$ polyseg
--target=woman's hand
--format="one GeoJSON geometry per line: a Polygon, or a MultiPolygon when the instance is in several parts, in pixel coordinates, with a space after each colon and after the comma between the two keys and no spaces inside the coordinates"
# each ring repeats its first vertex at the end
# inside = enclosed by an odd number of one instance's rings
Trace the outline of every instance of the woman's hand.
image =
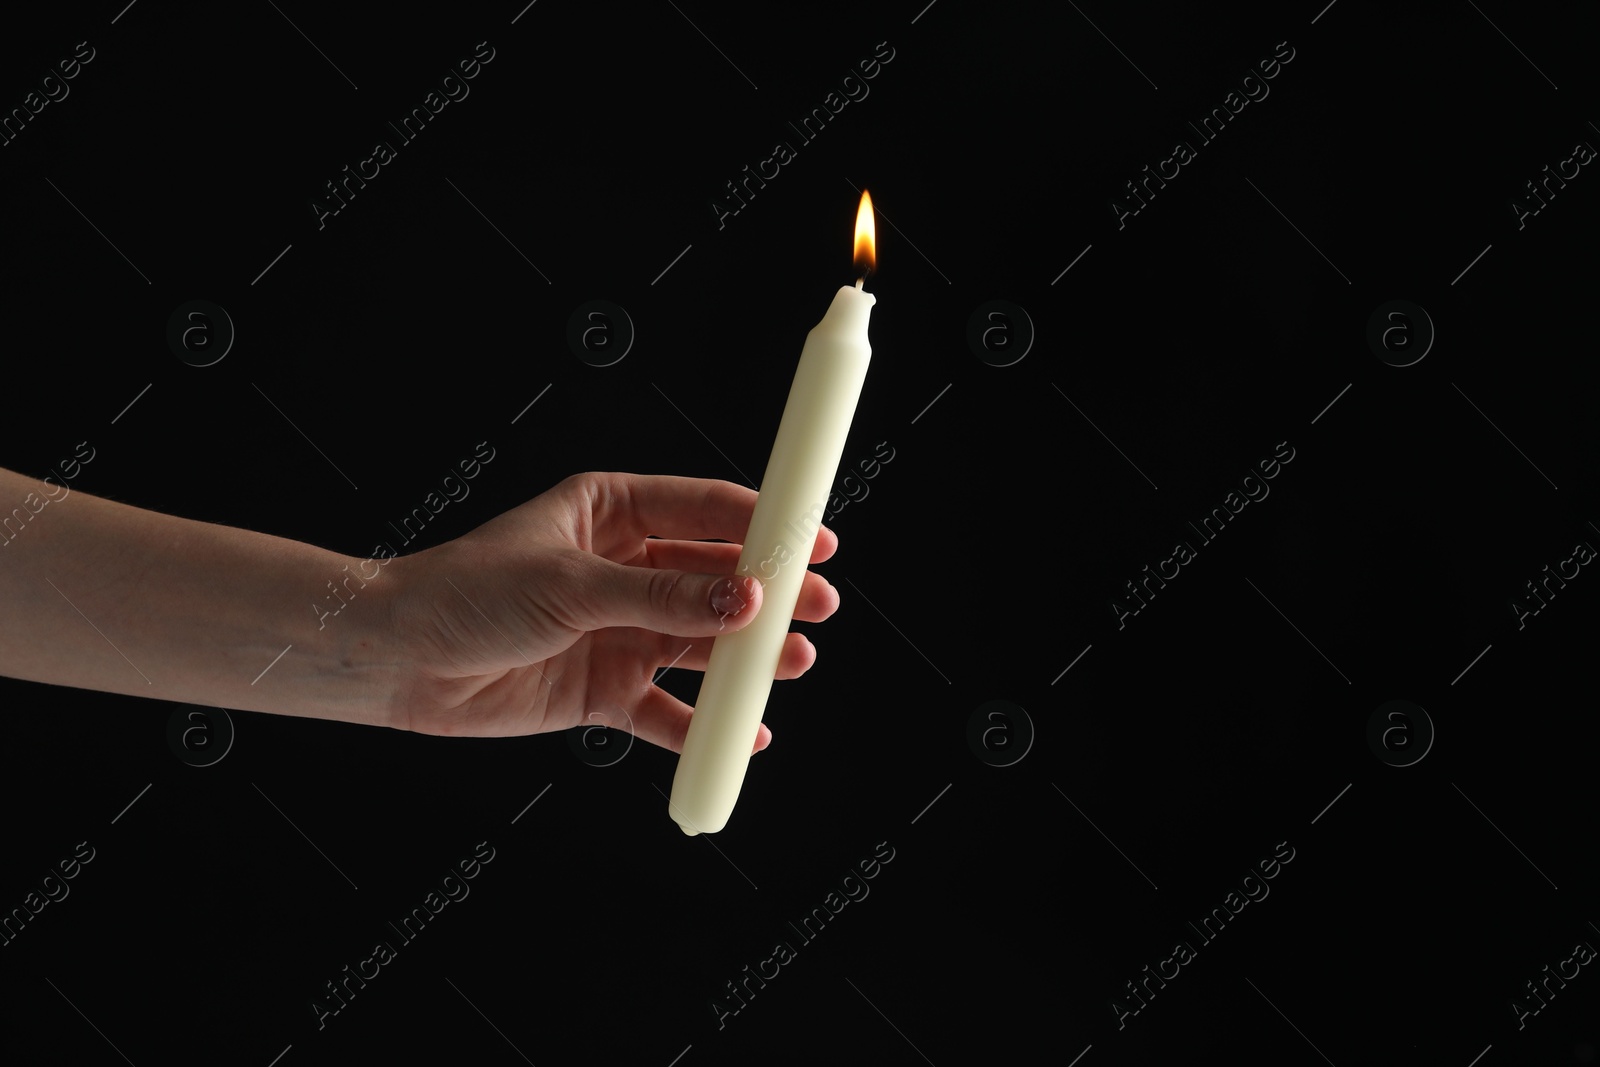
{"type": "MultiPolygon", "coordinates": [[[[586,473],[570,477],[553,488],[453,541],[386,564],[396,579],[389,607],[400,675],[390,721],[395,727],[438,736],[508,736],[563,730],[582,725],[608,725],[675,752],[681,751],[693,709],[652,683],[660,667],[705,670],[715,636],[744,628],[762,607],[761,583],[734,575],[758,493],[726,481],[619,473],[586,473]],[[734,543],[701,543],[707,537],[734,543]]],[[[837,591],[817,574],[806,573],[794,614],[795,619],[814,623],[830,617],[840,604],[837,591]]],[[[801,634],[788,634],[775,678],[795,679],[815,662],[815,647],[801,634]]],[[[822,527],[809,562],[827,561],[838,548],[837,535],[822,527]]],[[[763,723],[753,751],[765,748],[772,734],[763,723]]]]}

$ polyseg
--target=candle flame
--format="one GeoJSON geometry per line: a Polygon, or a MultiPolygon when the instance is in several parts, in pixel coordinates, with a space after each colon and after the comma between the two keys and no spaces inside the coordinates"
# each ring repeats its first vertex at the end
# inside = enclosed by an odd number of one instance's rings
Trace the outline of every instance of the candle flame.
{"type": "Polygon", "coordinates": [[[854,257],[854,264],[857,275],[863,279],[874,271],[876,264],[875,241],[875,221],[870,194],[863,190],[858,211],[855,230],[854,257]]]}

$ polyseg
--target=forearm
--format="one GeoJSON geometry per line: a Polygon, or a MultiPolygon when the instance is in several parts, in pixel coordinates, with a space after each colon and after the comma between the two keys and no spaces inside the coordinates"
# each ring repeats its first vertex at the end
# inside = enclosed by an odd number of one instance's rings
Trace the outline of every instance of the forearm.
{"type": "Polygon", "coordinates": [[[371,582],[349,581],[360,560],[283,538],[150,512],[0,469],[0,674],[36,681],[201,705],[389,725],[398,673],[387,618],[394,564],[371,582]],[[327,611],[342,605],[328,591],[330,581],[349,602],[336,616],[320,616],[312,607],[329,594],[327,611]]]}

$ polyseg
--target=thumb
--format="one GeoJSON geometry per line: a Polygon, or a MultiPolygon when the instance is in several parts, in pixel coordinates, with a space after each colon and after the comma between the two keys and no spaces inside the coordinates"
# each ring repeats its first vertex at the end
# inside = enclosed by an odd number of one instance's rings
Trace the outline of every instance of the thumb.
{"type": "Polygon", "coordinates": [[[682,637],[714,636],[742,629],[756,616],[762,602],[762,583],[751,577],[727,576],[617,564],[599,557],[592,557],[599,566],[586,583],[588,588],[580,592],[580,613],[586,614],[587,629],[627,625],[682,637]]]}

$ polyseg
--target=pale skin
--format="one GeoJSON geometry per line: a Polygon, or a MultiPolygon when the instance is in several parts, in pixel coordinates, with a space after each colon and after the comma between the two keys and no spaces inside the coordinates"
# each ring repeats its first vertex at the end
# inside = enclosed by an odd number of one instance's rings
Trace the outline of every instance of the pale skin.
{"type": "MultiPolygon", "coordinates": [[[[410,555],[374,562],[267,534],[159,514],[0,469],[0,517],[22,509],[0,534],[0,673],[14,678],[199,705],[359,723],[435,735],[491,737],[525,735],[599,724],[680,753],[693,709],[652,682],[659,668],[704,671],[715,636],[744,628],[762,608],[761,583],[735,574],[758,493],[726,481],[620,473],[584,473],[573,477],[457,539],[410,555]],[[312,606],[352,575],[370,576],[341,585],[348,602],[336,615],[320,616],[312,606]],[[712,603],[718,590],[735,598],[712,603]]],[[[818,623],[838,609],[839,594],[825,579],[807,571],[793,618],[818,623]]],[[[803,634],[789,633],[774,677],[793,680],[814,665],[816,650],[803,634]]],[[[821,527],[809,563],[826,562],[839,547],[836,534],[821,527]]],[[[752,751],[765,749],[773,735],[763,723],[752,751]]]]}

